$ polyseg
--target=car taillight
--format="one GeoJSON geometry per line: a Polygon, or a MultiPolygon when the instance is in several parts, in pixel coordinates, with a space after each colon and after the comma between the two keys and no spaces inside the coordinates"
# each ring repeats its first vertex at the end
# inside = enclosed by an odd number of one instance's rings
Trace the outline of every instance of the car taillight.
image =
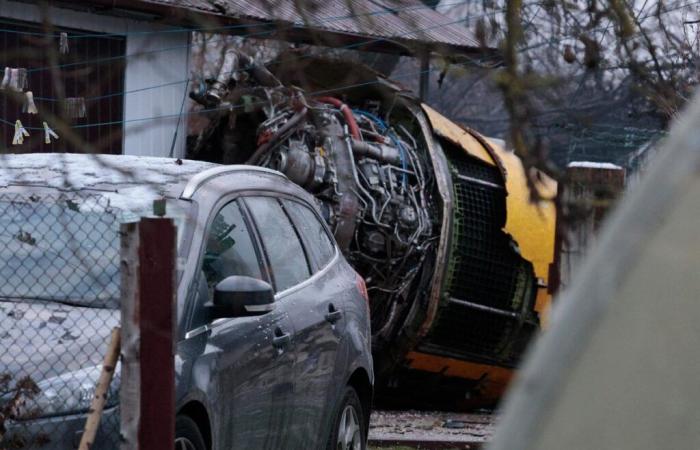
{"type": "Polygon", "coordinates": [[[365,281],[364,280],[360,275],[356,273],[356,286],[359,292],[364,299],[367,304],[369,310],[369,301],[368,294],[365,281]]]}

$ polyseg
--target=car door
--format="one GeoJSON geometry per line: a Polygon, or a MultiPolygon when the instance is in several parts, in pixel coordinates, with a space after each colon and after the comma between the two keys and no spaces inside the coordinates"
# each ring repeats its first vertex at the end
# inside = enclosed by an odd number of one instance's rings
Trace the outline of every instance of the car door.
{"type": "MultiPolygon", "coordinates": [[[[217,319],[208,321],[203,303],[200,298],[198,311],[193,315],[199,322],[209,322],[204,327],[208,333],[203,352],[193,369],[193,377],[207,377],[207,395],[214,413],[213,422],[215,426],[216,448],[229,449],[263,449],[283,448],[284,430],[277,425],[288,420],[279,414],[287,414],[288,409],[278,410],[275,406],[291,400],[292,393],[291,382],[293,377],[286,375],[293,371],[294,355],[291,340],[293,329],[288,312],[276,304],[273,311],[259,316],[217,319]]],[[[248,216],[240,201],[231,201],[223,206],[214,216],[209,225],[200,262],[198,277],[198,295],[211,301],[215,284],[231,275],[243,275],[270,281],[266,260],[248,216]]]]}
{"type": "Polygon", "coordinates": [[[297,378],[302,381],[298,386],[297,418],[299,425],[297,429],[304,440],[304,448],[322,448],[325,444],[335,402],[335,393],[338,389],[334,376],[344,364],[344,355],[339,354],[340,343],[346,327],[346,318],[344,312],[344,296],[343,281],[337,278],[336,249],[332,237],[317,215],[308,204],[285,198],[282,203],[285,210],[293,222],[303,242],[313,268],[314,273],[311,283],[293,294],[294,300],[294,310],[290,313],[296,332],[296,343],[297,359],[296,366],[297,378]]]}
{"type": "Polygon", "coordinates": [[[246,197],[246,202],[256,223],[266,252],[270,257],[270,268],[277,292],[277,301],[285,305],[290,314],[295,329],[294,350],[302,346],[303,352],[296,352],[297,362],[301,361],[303,367],[290,374],[296,378],[293,422],[287,424],[288,438],[285,449],[306,449],[319,448],[319,439],[326,387],[330,380],[338,339],[333,330],[334,326],[342,327],[342,318],[338,313],[328,317],[330,300],[323,303],[311,274],[318,267],[313,261],[312,254],[305,249],[298,230],[276,197],[246,197]],[[298,323],[304,329],[296,329],[298,323]]]}

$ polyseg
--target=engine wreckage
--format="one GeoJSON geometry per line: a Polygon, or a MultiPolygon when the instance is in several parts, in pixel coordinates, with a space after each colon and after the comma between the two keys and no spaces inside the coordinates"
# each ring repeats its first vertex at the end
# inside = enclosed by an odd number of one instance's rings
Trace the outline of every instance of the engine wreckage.
{"type": "MultiPolygon", "coordinates": [[[[278,170],[314,195],[345,257],[366,280],[370,300],[375,366],[380,387],[384,390],[433,386],[462,398],[497,399],[530,338],[541,327],[550,297],[546,289],[554,242],[554,216],[552,204],[531,204],[521,161],[477,133],[457,126],[400,88],[364,66],[319,58],[297,58],[295,64],[272,63],[262,66],[242,53],[228,53],[217,77],[206,81],[191,97],[210,111],[210,124],[188,143],[188,157],[232,164],[254,164],[278,170]]],[[[545,196],[553,194],[555,186],[545,179],[538,187],[545,196]]]]}

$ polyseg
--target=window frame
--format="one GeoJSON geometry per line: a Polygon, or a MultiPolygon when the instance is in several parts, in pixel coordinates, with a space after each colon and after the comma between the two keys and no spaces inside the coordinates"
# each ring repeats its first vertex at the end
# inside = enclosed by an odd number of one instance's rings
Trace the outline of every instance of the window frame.
{"type": "MultiPolygon", "coordinates": [[[[193,201],[197,206],[193,213],[195,219],[203,212],[204,204],[210,211],[204,223],[204,235],[200,238],[195,236],[196,224],[189,235],[193,239],[188,245],[187,258],[196,257],[195,266],[186,287],[185,302],[183,313],[183,338],[188,339],[198,335],[199,331],[213,328],[217,324],[213,323],[200,326],[192,329],[192,321],[197,304],[196,299],[201,266],[206,248],[206,238],[211,228],[214,219],[221,209],[231,202],[238,201],[249,233],[254,244],[264,281],[268,282],[274,288],[271,269],[257,226],[245,202],[245,198],[259,196],[293,201],[309,207],[320,221],[334,246],[335,252],[328,264],[312,273],[303,281],[282,291],[275,292],[275,301],[284,301],[285,297],[301,289],[323,275],[338,260],[340,253],[334,238],[327,224],[319,214],[313,204],[297,196],[288,193],[266,189],[252,189],[248,188],[222,194],[203,192],[204,197],[193,201]]],[[[307,260],[307,264],[311,264],[307,252],[305,239],[299,238],[307,260]]],[[[287,215],[298,237],[297,223],[287,215]]],[[[230,318],[216,319],[216,322],[234,320],[230,318]]],[[[280,202],[283,211],[287,214],[282,202],[280,202]]]]}
{"type": "Polygon", "coordinates": [[[257,192],[244,195],[240,197],[252,222],[255,224],[254,231],[260,244],[261,250],[265,256],[266,268],[269,268],[269,274],[272,280],[271,284],[275,291],[275,295],[283,296],[288,292],[295,290],[301,285],[305,283],[313,277],[316,273],[313,269],[311,258],[296,224],[289,215],[280,199],[283,198],[288,198],[288,196],[281,193],[273,192],[257,192]],[[250,211],[247,199],[257,197],[264,197],[273,199],[279,206],[283,214],[287,219],[291,225],[301,247],[305,258],[308,272],[308,276],[297,283],[282,290],[278,289],[274,271],[270,262],[269,256],[258,227],[260,227],[256,220],[254,214],[250,211]]]}
{"type": "MultiPolygon", "coordinates": [[[[215,218],[223,208],[233,202],[237,202],[253,245],[263,281],[267,282],[272,286],[271,274],[268,269],[269,265],[263,252],[263,247],[251,216],[250,216],[246,206],[241,200],[245,195],[244,190],[220,195],[213,195],[205,192],[205,199],[215,197],[215,201],[198,200],[192,201],[197,205],[195,217],[197,217],[201,207],[200,202],[212,205],[204,223],[204,232],[198,240],[196,248],[191,241],[189,245],[188,260],[191,252],[196,250],[196,254],[191,255],[196,257],[195,266],[187,282],[185,300],[183,311],[183,327],[184,331],[183,338],[186,340],[195,336],[202,330],[207,330],[216,326],[216,322],[226,322],[235,318],[218,318],[214,322],[192,328],[192,322],[198,306],[197,298],[200,279],[203,275],[201,270],[206,249],[208,236],[215,218]]],[[[189,235],[194,240],[196,228],[196,224],[189,235]]]]}
{"type": "MultiPolygon", "coordinates": [[[[313,261],[314,268],[312,276],[322,271],[327,267],[331,265],[336,258],[339,251],[335,239],[330,231],[326,222],[318,213],[315,208],[307,203],[294,198],[285,198],[283,199],[293,203],[297,203],[301,207],[309,209],[316,219],[321,225],[333,248],[333,253],[326,263],[324,264],[319,261],[313,261]]],[[[292,214],[288,211],[284,201],[280,201],[285,212],[293,224],[300,238],[308,259],[311,260],[310,253],[307,247],[313,245],[307,241],[303,234],[299,229],[300,226],[296,222],[292,214]]]]}
{"type": "MultiPolygon", "coordinates": [[[[207,239],[215,218],[227,205],[237,202],[239,208],[249,235],[252,242],[262,277],[262,280],[271,284],[271,275],[265,260],[260,241],[251,218],[245,205],[240,202],[241,196],[237,194],[222,197],[216,202],[211,210],[212,211],[207,217],[201,241],[197,250],[196,261],[193,275],[189,281],[187,304],[195,306],[196,301],[192,298],[196,293],[201,274],[204,255],[207,247],[207,239]]],[[[195,235],[193,230],[192,235],[195,235]]]]}

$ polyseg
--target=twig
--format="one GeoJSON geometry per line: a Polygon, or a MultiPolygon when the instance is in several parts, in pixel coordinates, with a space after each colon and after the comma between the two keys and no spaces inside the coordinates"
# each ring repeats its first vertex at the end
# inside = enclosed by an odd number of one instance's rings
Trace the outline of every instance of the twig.
{"type": "Polygon", "coordinates": [[[103,367],[96,387],[94,396],[88,414],[83,434],[79,446],[79,450],[89,450],[93,445],[96,433],[99,426],[102,414],[107,397],[107,393],[113,377],[120,350],[120,328],[116,327],[111,331],[111,340],[103,363],[103,367]]]}

